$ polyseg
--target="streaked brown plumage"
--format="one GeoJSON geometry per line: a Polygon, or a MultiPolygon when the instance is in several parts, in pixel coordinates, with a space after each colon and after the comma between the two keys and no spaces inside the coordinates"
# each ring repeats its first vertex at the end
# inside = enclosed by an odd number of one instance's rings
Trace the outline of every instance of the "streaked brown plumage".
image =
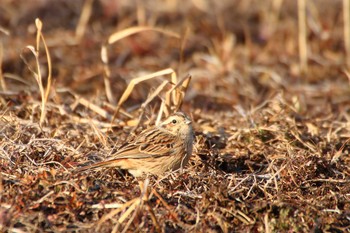
{"type": "Polygon", "coordinates": [[[187,164],[192,153],[193,141],[193,132],[191,120],[183,112],[177,112],[166,119],[158,126],[154,126],[144,130],[133,140],[122,145],[114,155],[112,159],[76,169],[75,172],[80,172],[92,169],[104,167],[116,167],[127,170],[131,174],[136,177],[140,176],[145,173],[160,175],[167,171],[176,170],[183,167],[187,164]]]}

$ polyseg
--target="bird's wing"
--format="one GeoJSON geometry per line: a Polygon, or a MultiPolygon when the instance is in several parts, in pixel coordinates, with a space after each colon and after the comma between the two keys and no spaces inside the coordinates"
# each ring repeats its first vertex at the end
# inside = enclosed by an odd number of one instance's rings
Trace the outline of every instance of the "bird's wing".
{"type": "Polygon", "coordinates": [[[140,133],[140,135],[133,140],[122,145],[115,154],[112,155],[110,159],[87,166],[79,168],[75,170],[76,173],[100,167],[119,166],[123,168],[123,166],[117,162],[120,162],[124,159],[133,159],[154,158],[158,157],[167,156],[174,154],[175,150],[180,146],[176,136],[170,133],[158,128],[152,127],[154,128],[147,129],[140,133]]]}
{"type": "Polygon", "coordinates": [[[128,142],[121,146],[113,157],[113,159],[134,158],[138,158],[157,157],[166,156],[173,153],[175,146],[176,136],[162,130],[155,130],[152,128],[144,131],[132,142],[128,142]]]}

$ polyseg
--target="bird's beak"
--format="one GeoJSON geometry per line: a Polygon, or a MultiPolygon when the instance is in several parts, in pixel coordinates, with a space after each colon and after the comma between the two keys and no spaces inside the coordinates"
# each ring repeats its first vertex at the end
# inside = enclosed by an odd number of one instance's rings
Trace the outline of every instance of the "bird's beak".
{"type": "Polygon", "coordinates": [[[191,122],[191,120],[187,119],[185,120],[185,124],[189,125],[191,122]]]}

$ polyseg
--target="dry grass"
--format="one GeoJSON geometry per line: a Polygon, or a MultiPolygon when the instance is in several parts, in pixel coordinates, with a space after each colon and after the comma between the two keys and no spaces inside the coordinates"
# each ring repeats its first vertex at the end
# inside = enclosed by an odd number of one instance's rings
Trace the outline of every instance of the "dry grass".
{"type": "Polygon", "coordinates": [[[146,1],[50,1],[5,1],[0,6],[0,62],[0,232],[11,232],[178,232],[350,232],[350,85],[347,65],[348,35],[344,36],[344,18],[339,13],[343,6],[343,1],[307,0],[303,36],[298,28],[298,2],[273,0],[265,4],[258,0],[240,1],[146,1]],[[146,177],[138,181],[123,171],[110,169],[73,176],[70,170],[79,165],[108,158],[118,145],[148,125],[159,121],[159,116],[180,107],[193,118],[196,135],[195,152],[189,166],[182,172],[169,173],[162,177],[146,177]],[[303,41],[303,52],[299,50],[298,38],[303,41]],[[38,47],[41,42],[47,44],[47,49],[38,47]],[[43,29],[36,21],[37,16],[42,21],[43,29]],[[191,82],[185,78],[189,73],[192,77],[191,82]]]}

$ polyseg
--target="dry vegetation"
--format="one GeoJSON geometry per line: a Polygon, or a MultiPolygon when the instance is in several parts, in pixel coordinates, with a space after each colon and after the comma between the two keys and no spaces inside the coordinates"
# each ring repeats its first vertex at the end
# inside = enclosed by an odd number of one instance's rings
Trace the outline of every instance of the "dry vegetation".
{"type": "Polygon", "coordinates": [[[343,13],[344,6],[350,12],[347,0],[307,0],[306,9],[298,8],[297,1],[260,0],[210,1],[132,1],[94,0],[78,1],[2,0],[0,9],[0,232],[158,232],[350,232],[350,72],[349,68],[350,34],[345,28],[349,16],[343,13]],[[173,87],[170,73],[138,83],[123,103],[118,103],[130,80],[171,68],[179,81],[190,73],[192,78],[183,101],[182,109],[193,117],[196,134],[196,149],[190,165],[182,172],[177,172],[161,177],[147,177],[137,180],[125,172],[111,169],[74,175],[70,172],[74,167],[105,159],[128,137],[147,125],[155,122],[160,108],[165,109],[166,92],[173,87]],[[159,91],[147,106],[142,105],[155,91],[159,91]],[[135,30],[133,34],[118,34],[125,29],[135,30]],[[100,55],[103,47],[107,53],[100,55]]]}

